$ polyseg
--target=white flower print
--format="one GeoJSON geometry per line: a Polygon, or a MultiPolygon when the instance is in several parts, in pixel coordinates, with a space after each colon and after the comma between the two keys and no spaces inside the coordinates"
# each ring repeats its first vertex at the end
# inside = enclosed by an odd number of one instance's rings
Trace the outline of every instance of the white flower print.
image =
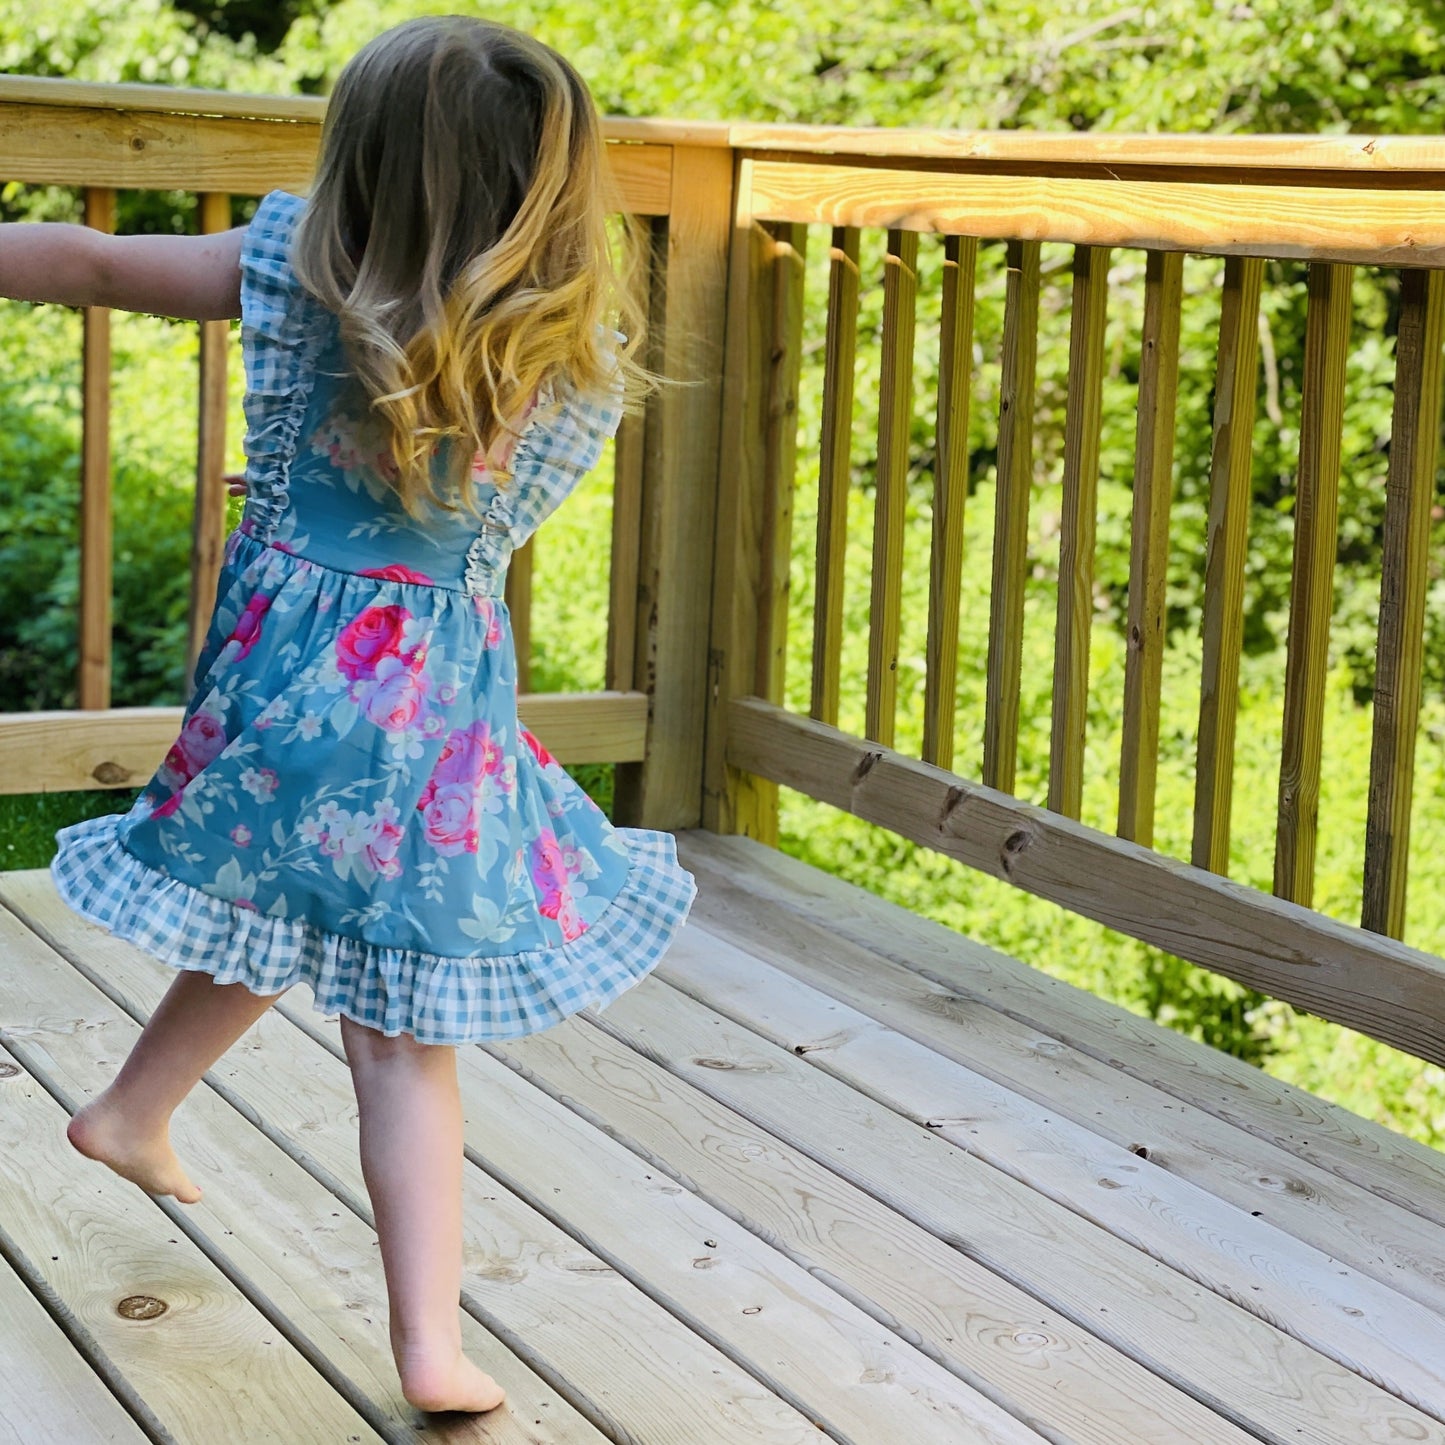
{"type": "Polygon", "coordinates": [[[299,720],[296,725],[296,732],[305,741],[315,740],[319,735],[322,729],[324,721],[320,715],[308,710],[304,717],[299,720]]]}
{"type": "Polygon", "coordinates": [[[278,776],[274,770],[267,768],[258,769],[246,768],[241,773],[239,779],[240,786],[258,802],[264,804],[273,800],[279,781],[278,776]]]}

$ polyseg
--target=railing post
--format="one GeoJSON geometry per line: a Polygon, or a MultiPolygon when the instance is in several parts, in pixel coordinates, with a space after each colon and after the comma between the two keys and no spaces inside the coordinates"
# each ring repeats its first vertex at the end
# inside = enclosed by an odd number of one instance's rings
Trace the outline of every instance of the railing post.
{"type": "MultiPolygon", "coordinates": [[[[111,698],[112,531],[110,429],[111,345],[110,312],[105,308],[88,307],[83,314],[82,437],[80,528],[79,650],[78,701],[82,709],[108,709],[111,698]]],[[[114,232],[116,224],[116,194],[112,188],[90,187],[85,190],[84,224],[105,232],[114,232]]]]}
{"type": "MultiPolygon", "coordinates": [[[[192,672],[201,650],[215,601],[226,533],[226,493],[223,479],[227,409],[227,352],[231,325],[225,319],[200,323],[199,407],[196,500],[193,523],[187,674],[192,672]]],[[[231,227],[232,209],[229,194],[210,192],[198,196],[200,229],[203,234],[221,233],[231,227]]]]}
{"type": "Polygon", "coordinates": [[[727,256],[732,207],[732,152],[724,147],[678,145],[673,148],[671,205],[665,230],[665,257],[653,256],[653,360],[669,383],[650,401],[645,429],[632,685],[650,695],[647,761],[618,768],[615,813],[620,823],[669,829],[697,826],[701,813],[714,512],[718,470],[723,339],[727,310],[727,256]]]}

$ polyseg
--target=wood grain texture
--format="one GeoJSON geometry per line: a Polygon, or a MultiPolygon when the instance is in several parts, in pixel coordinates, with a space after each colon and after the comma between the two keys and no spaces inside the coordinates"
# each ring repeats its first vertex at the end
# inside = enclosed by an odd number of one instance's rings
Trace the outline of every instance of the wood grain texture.
{"type": "MultiPolygon", "coordinates": [[[[223,479],[226,447],[227,393],[226,376],[230,326],[226,321],[200,322],[199,399],[196,498],[192,527],[191,588],[188,628],[187,676],[194,671],[214,606],[226,534],[227,496],[223,479]]],[[[211,192],[198,196],[200,231],[209,235],[229,229],[233,218],[230,196],[211,192]]]]}
{"type": "Polygon", "coordinates": [[[6,1108],[0,1118],[3,1253],[11,1259],[22,1255],[39,1272],[55,1309],[63,1312],[72,1332],[85,1337],[87,1356],[138,1417],[164,1432],[160,1438],[198,1444],[216,1440],[216,1398],[225,1399],[233,1419],[245,1419],[247,1438],[279,1444],[314,1445],[382,1439],[236,1289],[230,1280],[138,1190],[58,1142],[66,1122],[66,1110],[37,1084],[7,1028],[0,1060],[26,1070],[6,1083],[6,1108]],[[161,1302],[166,1309],[154,1317],[130,1318],[117,1308],[121,1301],[138,1297],[161,1302]]]}
{"type": "Polygon", "coordinates": [[[733,702],[730,741],[734,765],[763,774],[1106,925],[1434,1062],[1445,1063],[1445,961],[1357,929],[1052,814],[760,701],[733,702]]]}
{"type": "Polygon", "coordinates": [[[1253,435],[1258,374],[1258,317],[1264,262],[1258,258],[1228,258],[1225,268],[1216,373],[1202,631],[1203,646],[1192,860],[1196,866],[1218,873],[1228,873],[1239,665],[1243,642],[1244,581],[1249,515],[1252,504],[1253,435]]]}
{"type": "Polygon", "coordinates": [[[739,832],[771,843],[777,836],[777,792],[772,782],[736,770],[727,759],[728,701],[755,693],[762,655],[771,654],[771,640],[761,637],[764,537],[773,515],[766,491],[765,433],[768,398],[768,359],[773,329],[774,236],[751,218],[751,161],[738,163],[734,195],[734,236],[728,250],[726,344],[723,385],[723,417],[719,445],[702,825],[718,832],[739,832]]]}
{"type": "Polygon", "coordinates": [[[885,262],[875,505],[873,532],[865,734],[889,746],[893,741],[896,719],[898,653],[901,625],[903,543],[912,407],[913,354],[916,318],[918,236],[912,232],[890,231],[885,262]]]}
{"type": "MultiPolygon", "coordinates": [[[[0,93],[0,141],[7,179],[31,183],[126,189],[172,189],[240,195],[262,195],[276,187],[303,194],[311,184],[321,136],[321,120],[293,111],[300,98],[219,96],[197,111],[141,104],[115,105],[121,91],[152,91],[152,87],[93,87],[100,94],[62,103],[18,98],[9,79],[0,93]]],[[[671,144],[608,144],[606,151],[621,208],[639,215],[666,215],[671,208],[673,161],[671,144]]]]}
{"type": "MultiPolygon", "coordinates": [[[[1311,1335],[1342,1364],[1369,1356],[1392,1372],[1394,1359],[1408,1360],[1426,1410],[1439,1398],[1437,1346],[1420,1347],[1415,1328],[1435,1339],[1445,1291],[1441,1227],[1266,1141],[1063,1043],[1048,1024],[1015,1019],[989,1006],[976,986],[963,993],[954,986],[984,950],[934,938],[929,967],[908,964],[909,945],[877,913],[864,943],[840,937],[801,911],[755,892],[753,878],[688,853],[699,880],[697,924],[826,996],[832,1025],[823,1066],[831,1071],[851,1056],[867,1057],[869,1076],[849,1080],[876,1098],[891,1089],[894,1108],[939,1125],[966,1119],[981,1157],[1100,1223],[1297,1336],[1311,1335]],[[1040,1110],[1061,1130],[1052,1145],[1037,1140],[1040,1110]],[[1119,1187],[1097,1197],[1097,1171],[1108,1171],[1119,1187]],[[1407,1316],[1417,1322],[1402,1339],[1379,1348],[1407,1316]],[[923,1080],[932,1079],[945,1094],[930,1095],[923,1080]],[[983,1077],[958,1079],[955,1065],[983,1077]]],[[[772,1024],[786,1021],[789,998],[808,999],[790,986],[780,995],[758,973],[753,984],[772,1024]]],[[[1212,1067],[1214,1052],[1195,1043],[1201,1066],[1212,1067]]],[[[855,917],[870,907],[866,894],[851,906],[855,917]]],[[[798,1019],[799,1038],[818,1027],[798,1019]]]]}
{"type": "Polygon", "coordinates": [[[732,211],[733,180],[731,154],[711,147],[682,147],[670,155],[673,167],[664,267],[654,272],[654,287],[661,287],[662,317],[656,353],[661,374],[682,385],[668,386],[650,401],[643,492],[642,548],[638,563],[637,610],[647,627],[635,650],[633,687],[650,698],[647,757],[642,768],[619,770],[614,809],[618,821],[663,830],[696,825],[701,813],[707,687],[710,590],[719,469],[723,342],[728,302],[728,256],[732,211]]]}
{"type": "MultiPolygon", "coordinates": [[[[159,765],[180,727],[184,711],[179,708],[106,709],[93,714],[65,711],[0,714],[0,794],[144,786],[159,765]]],[[[647,698],[641,693],[604,692],[587,694],[532,694],[519,697],[520,719],[564,762],[624,762],[641,760],[646,746],[647,698]]]]}
{"type": "Polygon", "coordinates": [[[1133,487],[1118,833],[1122,837],[1148,845],[1152,842],[1158,753],[1159,717],[1168,565],[1183,268],[1183,257],[1178,253],[1150,252],[1147,259],[1133,487]]]}
{"type": "MultiPolygon", "coordinates": [[[[395,1445],[441,1439],[452,1445],[541,1445],[600,1445],[603,1437],[475,1320],[463,1319],[465,1344],[509,1390],[509,1409],[496,1415],[427,1422],[401,1396],[388,1337],[385,1289],[374,1232],[237,1109],[225,1083],[233,1066],[229,1056],[188,1099],[174,1121],[174,1141],[207,1190],[201,1208],[168,1210],[173,1234],[185,1233],[268,1318],[379,1434],[395,1445]]],[[[43,1050],[29,1036],[19,1040],[48,1089],[81,1100],[99,1093],[140,1034],[140,1023],[100,989],[116,994],[143,1019],[174,978],[172,969],[84,923],[60,902],[47,875],[37,872],[6,877],[4,894],[33,936],[7,951],[6,1009],[12,1018],[84,1020],[84,1027],[42,1029],[43,1050]]],[[[238,1046],[267,1064],[265,1046],[250,1037],[238,1046]]]]}
{"type": "Polygon", "coordinates": [[[831,723],[838,722],[848,501],[850,487],[856,340],[859,299],[859,232],[852,228],[834,228],[831,240],[820,447],[811,692],[811,715],[831,723]]]}
{"type": "Polygon", "coordinates": [[[1304,1438],[1341,1445],[1406,1438],[1445,1439],[1441,1426],[1249,1314],[1145,1256],[1089,1222],[834,1077],[825,1068],[834,1033],[791,1035],[747,1009],[735,991],[705,982],[725,943],[686,935],[663,968],[663,978],[695,999],[709,992],[723,1008],[669,1012],[665,1027],[642,989],[621,999],[600,1017],[603,1028],[843,1177],[1092,1333],[1250,1434],[1278,1445],[1304,1438]]]}
{"type": "Polygon", "coordinates": [[[1318,264],[1310,266],[1296,492],[1281,766],[1278,796],[1274,889],[1277,895],[1306,906],[1312,902],[1323,734],[1323,715],[1337,545],[1338,495],[1346,368],[1352,319],[1352,267],[1318,264]]]}
{"type": "Polygon", "coordinates": [[[1077,819],[1081,807],[1088,692],[1090,639],[1094,604],[1094,568],[1104,356],[1110,253],[1107,248],[1077,247],[1074,254],[1067,406],[1065,424],[1059,570],[1048,802],[1051,809],[1077,819]]]}
{"type": "Polygon", "coordinates": [[[754,162],[755,215],[761,220],[933,231],[1030,242],[1048,241],[1221,255],[1244,254],[1381,265],[1437,266],[1445,264],[1445,194],[1438,190],[1347,189],[1334,187],[1142,181],[951,173],[935,170],[760,159],[754,162]]]}
{"type": "Polygon", "coordinates": [[[686,1186],[660,1189],[655,1168],[486,1053],[468,1049],[458,1059],[464,1110],[479,1123],[468,1130],[467,1145],[487,1169],[646,1292],[662,1300],[696,1332],[713,1339],[779,1397],[787,1400],[836,1439],[881,1440],[900,1435],[921,1445],[1039,1445],[1039,1435],[802,1267],[686,1186]]]}
{"type": "MultiPolygon", "coordinates": [[[[1287,1156],[1287,1171],[1298,1161],[1340,1178],[1438,1226],[1445,1226],[1445,1154],[1272,1076],[1238,1058],[1202,1046],[1171,1029],[1130,1012],[809,865],[748,840],[694,832],[679,838],[680,855],[708,892],[699,907],[722,890],[720,874],[745,878],[757,911],[772,903],[828,932],[837,944],[853,943],[946,987],[958,998],[998,1012],[1057,1039],[1126,1078],[1137,1080],[1256,1138],[1287,1156]]],[[[1362,1222],[1376,1216],[1369,1204],[1356,1210],[1362,1222]]]]}
{"type": "Polygon", "coordinates": [[[973,323],[978,242],[970,238],[945,238],[940,325],[940,352],[933,474],[934,489],[929,582],[929,601],[922,757],[944,768],[951,767],[953,755],[965,507],[969,477],[969,417],[973,371],[973,323]]]}
{"type": "MultiPolygon", "coordinates": [[[[73,1347],[59,1325],[6,1262],[0,1258],[0,1318],[4,1323],[4,1349],[0,1351],[0,1445],[31,1445],[39,1440],[63,1440],[68,1445],[144,1445],[148,1437],[73,1347]]],[[[34,1087],[22,1072],[0,1083],[0,1102],[14,1089],[34,1087]]]]}
{"type": "MultiPolygon", "coordinates": [[[[816,1275],[838,1281],[844,1293],[1022,1419],[1081,1445],[1114,1445],[1125,1437],[1135,1445],[1245,1445],[1238,1430],[1091,1334],[807,1155],[705,1094],[597,1026],[579,1021],[504,1046],[498,1053],[525,1077],[616,1138],[672,1179],[693,1189],[816,1275]]],[[[644,1025],[634,1016],[613,1028],[634,1038],[655,1038],[674,1051],[702,1033],[697,1005],[674,990],[647,988],[644,1025]]]]}
{"type": "Polygon", "coordinates": [[[790,588],[792,526],[798,435],[798,392],[801,368],[803,311],[807,237],[806,226],[775,227],[772,273],[772,337],[769,351],[768,392],[764,437],[765,493],[770,514],[762,534],[759,652],[755,690],[760,697],[781,698],[784,692],[787,651],[787,617],[790,588]]]}
{"type": "Polygon", "coordinates": [[[1034,390],[1037,352],[1037,325],[1040,279],[1040,248],[1038,242],[1009,242],[997,452],[995,522],[987,666],[983,772],[988,785],[1007,791],[1013,789],[1016,767],[1030,496],[1033,483],[1034,390]]]}
{"type": "MultiPolygon", "coordinates": [[[[104,308],[90,307],[83,311],[82,412],[80,511],[80,624],[77,692],[81,709],[101,709],[109,706],[111,689],[112,530],[110,432],[111,340],[110,313],[104,308]]],[[[84,224],[106,233],[114,233],[116,222],[116,198],[113,190],[93,187],[85,191],[84,224]]]]}
{"type": "MultiPolygon", "coordinates": [[[[643,517],[643,493],[647,454],[646,433],[650,409],[630,411],[623,416],[617,432],[613,456],[613,482],[606,671],[607,687],[627,690],[634,682],[642,621],[639,588],[643,517]]],[[[658,328],[661,316],[659,289],[666,232],[659,222],[629,224],[624,233],[626,273],[648,318],[648,343],[641,360],[653,372],[659,364],[658,328]]]]}
{"type": "MultiPolygon", "coordinates": [[[[746,1024],[738,1006],[749,993],[760,1002],[758,1031],[874,1100],[1172,1269],[1428,1414],[1445,1412],[1445,1375],[1440,1362],[1445,1326],[1433,1310],[1294,1237],[1282,1224],[1261,1216],[1275,1203],[1268,1191],[1257,1190],[1252,1211],[1175,1174],[1151,1156],[1169,1157],[1168,1120],[1128,1143],[1103,1137],[1094,1125],[1119,1097],[1107,1070],[1073,1072],[1054,1041],[966,1009],[950,1010],[944,989],[921,989],[908,977],[897,994],[830,969],[814,967],[784,939],[737,951],[700,941],[671,966],[690,995],[746,1024]],[[1042,1100],[1017,1089],[1012,1074],[1050,1083],[1042,1100]],[[973,1066],[976,1045],[993,1077],[973,1066]]],[[[1125,1111],[1153,1119],[1155,1110],[1126,1104],[1125,1111]]]]}
{"type": "Polygon", "coordinates": [[[1398,938],[1404,937],[1411,811],[1424,649],[1424,620],[1432,505],[1435,499],[1442,398],[1441,346],[1445,346],[1445,275],[1411,270],[1402,275],[1392,427],[1387,478],[1369,798],[1366,833],[1362,926],[1398,938]]]}

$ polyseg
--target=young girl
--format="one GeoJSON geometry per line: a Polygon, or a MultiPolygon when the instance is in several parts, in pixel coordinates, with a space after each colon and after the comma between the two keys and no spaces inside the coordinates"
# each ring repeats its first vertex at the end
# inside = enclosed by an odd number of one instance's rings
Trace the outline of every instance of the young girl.
{"type": "Polygon", "coordinates": [[[617,996],[653,966],[685,918],[694,890],[666,834],[614,828],[517,721],[514,653],[502,591],[508,559],[593,465],[618,421],[641,325],[608,262],[599,122],[583,81],[548,47],[496,23],[443,16],[412,21],[373,40],[342,72],[327,114],[318,177],[308,200],[274,191],[245,228],[212,238],[114,238],[71,226],[8,226],[0,236],[0,291],[14,297],[205,318],[241,316],[247,385],[245,517],[229,543],[214,616],[181,733],[132,811],[64,830],[52,876],[74,909],[181,970],[112,1085],[72,1119],[73,1145],[149,1191],[192,1203],[201,1196],[169,1146],[169,1116],[206,1071],[293,983],[308,982],[321,1012],[338,1014],[359,1100],[362,1167],[373,1204],[389,1295],[391,1341],[406,1398],[423,1409],[489,1410],[503,1391],[460,1352],[462,1134],[454,1045],[523,1035],[617,996]]]}

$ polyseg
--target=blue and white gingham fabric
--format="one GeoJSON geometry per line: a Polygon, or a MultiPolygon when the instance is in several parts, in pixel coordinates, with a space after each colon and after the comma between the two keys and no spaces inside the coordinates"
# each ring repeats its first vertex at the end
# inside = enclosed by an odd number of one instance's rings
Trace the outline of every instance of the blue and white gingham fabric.
{"type": "Polygon", "coordinates": [[[118,815],[86,821],[61,833],[63,845],[50,870],[60,895],[77,913],[177,968],[212,974],[219,983],[239,982],[260,995],[275,995],[301,982],[310,986],[318,1012],[345,1015],[390,1037],[407,1032],[423,1043],[447,1044],[518,1037],[545,1029],[585,1007],[602,1008],[656,967],[685,918],[695,892],[691,876],[680,868],[671,836],[644,830],[617,829],[632,855],[625,883],[601,918],[571,943],[494,958],[461,958],[379,947],[241,909],[139,863],[117,840],[118,815]]]}
{"type": "Polygon", "coordinates": [[[388,459],[345,362],[336,320],[298,286],[288,258],[303,200],[278,192],[263,199],[243,244],[241,266],[249,496],[243,525],[231,541],[183,730],[132,811],[63,830],[52,872],[61,896],[82,915],[171,964],[269,995],[308,982],[319,1010],[437,1045],[514,1037],[544,1028],[588,1005],[603,1006],[653,968],[686,918],[695,889],[667,834],[613,827],[517,721],[515,656],[502,589],[508,559],[596,463],[620,416],[620,399],[548,398],[518,441],[511,478],[499,488],[482,473],[484,523],[467,512],[406,518],[385,478],[388,459]]]}

